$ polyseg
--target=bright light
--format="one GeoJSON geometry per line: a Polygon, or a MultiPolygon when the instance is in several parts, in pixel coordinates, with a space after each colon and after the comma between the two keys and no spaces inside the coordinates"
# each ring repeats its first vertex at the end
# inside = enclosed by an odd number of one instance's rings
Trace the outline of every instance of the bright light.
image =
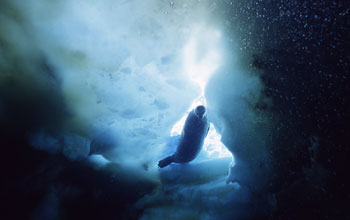
{"type": "Polygon", "coordinates": [[[213,123],[210,123],[210,129],[208,134],[206,138],[203,146],[203,150],[208,154],[208,157],[223,158],[228,157],[232,157],[232,156],[231,152],[227,150],[226,146],[221,142],[221,135],[218,133],[217,133],[213,123]]]}
{"type": "MultiPolygon", "coordinates": [[[[196,28],[192,34],[189,41],[184,48],[184,67],[186,72],[191,80],[199,85],[201,89],[201,96],[194,100],[192,104],[185,114],[173,127],[171,131],[171,136],[181,135],[182,130],[189,112],[199,105],[203,105],[206,106],[206,100],[204,96],[204,92],[206,84],[210,77],[217,69],[220,65],[221,59],[218,47],[220,36],[220,32],[216,30],[201,28],[196,28]]],[[[232,157],[232,155],[221,141],[221,135],[217,133],[213,123],[210,123],[210,129],[204,143],[203,150],[208,158],[215,158],[232,157]]]]}
{"type": "Polygon", "coordinates": [[[220,66],[221,58],[218,47],[219,41],[221,34],[219,31],[210,29],[200,28],[196,28],[193,32],[189,40],[184,49],[184,68],[190,79],[194,82],[198,84],[201,88],[202,95],[204,95],[204,90],[207,82],[210,77],[217,69],[220,66]]]}

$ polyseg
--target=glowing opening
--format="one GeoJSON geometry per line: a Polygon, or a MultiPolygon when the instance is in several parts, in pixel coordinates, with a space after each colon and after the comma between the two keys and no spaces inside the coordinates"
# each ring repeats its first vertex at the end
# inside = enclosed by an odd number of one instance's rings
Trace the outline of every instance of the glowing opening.
{"type": "MultiPolygon", "coordinates": [[[[173,136],[181,135],[182,130],[187,116],[189,112],[199,105],[203,105],[206,106],[206,101],[204,94],[206,84],[210,77],[217,69],[220,66],[221,58],[219,51],[218,46],[221,35],[220,31],[199,27],[195,28],[189,40],[184,49],[184,70],[192,81],[200,86],[201,92],[201,96],[194,100],[194,101],[186,113],[173,127],[170,135],[173,136]]],[[[221,135],[216,130],[213,123],[210,123],[210,129],[203,146],[203,150],[208,158],[215,158],[232,157],[231,153],[221,141],[221,135]]]]}
{"type": "Polygon", "coordinates": [[[218,47],[219,42],[221,35],[220,31],[201,27],[197,27],[199,28],[195,28],[189,40],[184,49],[184,67],[185,71],[188,75],[191,80],[200,86],[201,90],[201,95],[204,96],[204,90],[207,82],[210,77],[217,69],[220,66],[221,58],[218,47]]]}

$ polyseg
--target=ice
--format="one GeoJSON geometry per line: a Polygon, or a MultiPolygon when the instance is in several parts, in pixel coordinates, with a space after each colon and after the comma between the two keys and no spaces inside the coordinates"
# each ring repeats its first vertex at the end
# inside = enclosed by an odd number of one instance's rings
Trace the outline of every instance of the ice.
{"type": "Polygon", "coordinates": [[[41,131],[38,132],[34,134],[29,135],[29,141],[31,145],[32,146],[37,149],[40,150],[44,150],[50,153],[50,154],[54,154],[58,153],[62,150],[61,145],[59,139],[52,136],[41,130],[41,131]]]}
{"type": "MultiPolygon", "coordinates": [[[[205,23],[206,18],[200,22],[193,21],[189,22],[193,18],[191,13],[186,13],[186,8],[178,9],[177,13],[182,13],[184,21],[173,24],[173,15],[166,15],[152,11],[154,7],[167,7],[154,1],[149,3],[140,3],[135,8],[133,3],[107,5],[98,2],[94,6],[84,1],[57,3],[58,9],[52,17],[49,11],[45,12],[48,2],[34,2],[25,10],[33,32],[33,36],[40,44],[40,48],[54,67],[58,67],[57,75],[62,79],[61,89],[66,103],[72,115],[71,123],[83,122],[79,127],[62,132],[66,134],[70,133],[77,138],[65,138],[57,148],[63,149],[64,154],[72,159],[98,153],[112,162],[121,162],[140,167],[148,163],[153,173],[157,171],[157,162],[165,150],[169,135],[180,134],[187,113],[200,104],[206,105],[205,88],[208,81],[221,64],[221,34],[219,29],[205,23]],[[76,147],[81,136],[82,147],[91,142],[93,147],[86,150],[76,147]],[[132,10],[135,16],[128,18],[127,11],[132,10]]],[[[231,154],[221,142],[221,138],[212,122],[208,137],[198,161],[218,157],[231,157],[231,154]]],[[[198,5],[197,11],[205,18],[205,5],[198,5]]],[[[43,137],[36,142],[39,147],[41,142],[48,142],[50,137],[43,137]]]]}
{"type": "Polygon", "coordinates": [[[77,160],[85,158],[89,155],[90,149],[90,142],[91,141],[86,138],[79,135],[73,134],[66,134],[62,137],[63,155],[64,155],[71,160],[77,160]]]}
{"type": "Polygon", "coordinates": [[[249,165],[242,166],[250,155],[256,148],[252,147],[248,135],[251,124],[245,125],[244,120],[254,118],[254,114],[249,109],[246,102],[259,98],[250,96],[260,89],[259,79],[249,76],[237,70],[237,66],[231,64],[235,57],[227,57],[223,44],[225,34],[212,18],[208,3],[190,2],[182,7],[173,3],[169,12],[169,2],[163,4],[158,1],[141,2],[127,1],[103,1],[96,3],[81,0],[50,3],[43,0],[29,2],[25,11],[30,28],[33,41],[56,71],[55,75],[62,80],[59,91],[69,112],[69,117],[51,135],[49,127],[44,134],[40,130],[34,131],[32,144],[36,149],[48,151],[53,154],[62,154],[70,160],[87,162],[101,172],[115,167],[115,178],[126,179],[136,176],[158,183],[160,188],[155,189],[156,196],[147,195],[137,204],[146,206],[144,217],[157,215],[155,210],[164,213],[196,202],[200,203],[194,210],[188,209],[180,217],[203,215],[204,218],[216,216],[215,211],[220,206],[224,211],[234,199],[235,193],[242,193],[244,198],[249,198],[249,190],[240,187],[237,182],[249,185],[253,182],[251,176],[257,174],[245,175],[245,171],[251,171],[249,165]],[[201,153],[195,160],[188,164],[174,164],[163,170],[159,170],[157,164],[163,155],[174,151],[188,113],[198,105],[203,105],[207,107],[210,129],[201,153]],[[236,179],[234,170],[236,159],[235,152],[244,152],[238,155],[238,168],[243,167],[236,179]],[[161,206],[158,202],[165,200],[170,201],[168,206],[161,206]],[[248,150],[236,150],[247,143],[248,150]],[[173,195],[168,198],[166,190],[170,190],[173,195]],[[226,73],[227,63],[230,63],[226,73]],[[200,211],[208,208],[207,212],[200,211]]]}

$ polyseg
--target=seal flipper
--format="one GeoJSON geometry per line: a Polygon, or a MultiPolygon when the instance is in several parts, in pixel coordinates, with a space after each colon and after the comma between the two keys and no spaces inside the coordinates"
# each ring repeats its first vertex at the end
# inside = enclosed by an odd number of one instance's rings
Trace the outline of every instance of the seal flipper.
{"type": "Polygon", "coordinates": [[[174,162],[173,155],[169,156],[163,159],[158,162],[158,167],[163,168],[167,166],[173,162],[174,162]]]}

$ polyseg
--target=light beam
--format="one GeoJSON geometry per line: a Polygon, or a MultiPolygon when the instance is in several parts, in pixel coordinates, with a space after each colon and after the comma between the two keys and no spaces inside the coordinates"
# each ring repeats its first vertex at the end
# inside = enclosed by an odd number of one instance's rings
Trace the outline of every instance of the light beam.
{"type": "MultiPolygon", "coordinates": [[[[211,29],[206,29],[199,27],[194,29],[189,40],[184,49],[184,70],[192,81],[200,87],[201,91],[201,96],[194,100],[192,104],[185,114],[173,127],[171,131],[171,136],[181,135],[182,129],[184,125],[186,118],[190,111],[194,109],[197,105],[202,105],[206,106],[206,100],[204,96],[205,87],[210,77],[217,69],[220,65],[221,59],[219,48],[219,42],[221,35],[219,31],[211,29]]],[[[232,157],[232,155],[221,141],[221,135],[217,133],[213,123],[210,123],[210,129],[204,143],[203,149],[208,158],[215,158],[232,157]]]]}

